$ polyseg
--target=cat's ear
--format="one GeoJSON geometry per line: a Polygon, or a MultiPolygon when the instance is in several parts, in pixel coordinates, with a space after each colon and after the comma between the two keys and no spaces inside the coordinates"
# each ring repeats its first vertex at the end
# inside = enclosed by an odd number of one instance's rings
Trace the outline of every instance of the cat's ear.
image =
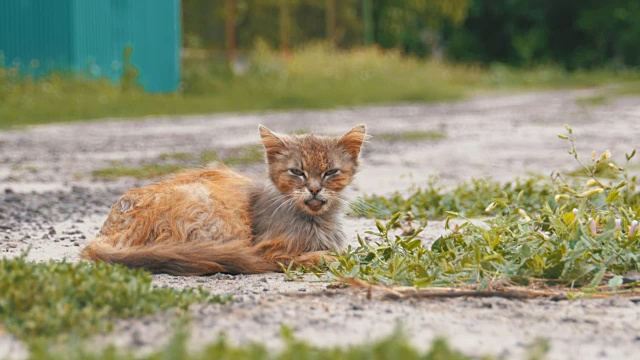
{"type": "Polygon", "coordinates": [[[280,136],[273,132],[263,125],[259,125],[259,129],[260,135],[268,157],[271,157],[283,152],[286,148],[286,143],[282,140],[280,136]]]}
{"type": "Polygon", "coordinates": [[[366,126],[363,124],[361,124],[356,126],[340,138],[339,143],[347,152],[355,158],[357,158],[363,143],[367,139],[366,130],[366,126]]]}

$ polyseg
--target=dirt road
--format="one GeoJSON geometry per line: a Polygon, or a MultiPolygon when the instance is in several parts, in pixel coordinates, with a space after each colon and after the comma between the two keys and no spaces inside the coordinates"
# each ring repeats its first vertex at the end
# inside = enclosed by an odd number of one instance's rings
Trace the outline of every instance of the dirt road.
{"type": "MultiPolygon", "coordinates": [[[[136,121],[105,120],[86,123],[54,125],[0,132],[0,256],[15,256],[31,246],[30,260],[65,259],[78,261],[78,249],[96,233],[112,204],[125,189],[145,183],[132,179],[105,181],[93,179],[91,171],[109,166],[114,162],[133,165],[159,158],[163,154],[186,153],[196,154],[212,150],[220,152],[258,142],[257,124],[261,123],[280,133],[304,130],[336,135],[359,123],[366,123],[372,138],[363,151],[364,163],[353,192],[385,194],[425,182],[430,175],[450,183],[476,177],[490,176],[502,180],[533,173],[549,174],[553,169],[568,170],[576,168],[573,158],[566,154],[567,144],[556,137],[565,123],[572,124],[578,139],[578,149],[588,158],[592,150],[610,149],[616,160],[640,144],[640,98],[621,98],[601,106],[580,105],[579,99],[593,94],[592,90],[577,91],[546,92],[477,99],[453,104],[395,106],[263,114],[196,116],[177,118],[152,118],[136,121]],[[445,135],[443,139],[418,141],[384,140],[384,134],[431,130],[445,135]]],[[[636,357],[640,349],[640,305],[624,299],[564,301],[511,301],[499,299],[462,299],[442,301],[394,301],[366,300],[360,293],[347,289],[334,296],[322,295],[328,284],[311,278],[297,282],[286,282],[282,274],[247,276],[218,276],[195,278],[155,276],[155,285],[175,287],[202,286],[216,293],[232,293],[238,301],[231,305],[195,306],[192,345],[196,347],[223,332],[234,342],[260,341],[276,348],[281,344],[277,335],[283,323],[293,328],[297,336],[318,345],[351,344],[372,340],[393,332],[398,326],[405,329],[417,346],[426,347],[435,336],[446,336],[454,346],[471,355],[491,354],[508,359],[522,359],[528,345],[538,338],[550,339],[550,359],[624,359],[636,357]]],[[[121,321],[113,334],[99,337],[99,341],[144,351],[164,342],[171,331],[170,315],[165,314],[142,320],[121,321]]],[[[24,355],[15,339],[0,334],[0,357],[24,355]]],[[[373,225],[370,220],[346,218],[347,233],[354,235],[373,225]]],[[[442,222],[432,222],[424,235],[431,241],[444,231],[442,222]]],[[[241,165],[238,170],[257,176],[264,174],[263,164],[241,165]]]]}

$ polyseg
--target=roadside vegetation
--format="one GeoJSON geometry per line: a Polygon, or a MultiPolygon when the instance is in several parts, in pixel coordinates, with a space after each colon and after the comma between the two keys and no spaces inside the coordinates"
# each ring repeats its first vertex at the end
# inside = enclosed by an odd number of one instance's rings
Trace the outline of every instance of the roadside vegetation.
{"type": "Polygon", "coordinates": [[[458,65],[404,56],[400,51],[365,48],[344,51],[322,44],[309,45],[296,49],[287,58],[259,42],[245,66],[234,70],[224,62],[207,58],[185,58],[183,66],[182,89],[175,94],[149,94],[131,86],[119,86],[104,80],[93,80],[58,73],[36,79],[19,75],[18,68],[0,68],[0,127],[5,127],[102,118],[127,118],[157,115],[178,115],[223,112],[278,110],[306,108],[326,108],[372,104],[431,102],[458,100],[474,94],[508,91],[552,88],[589,87],[620,83],[628,84],[620,88],[620,95],[639,92],[640,73],[630,70],[601,70],[569,72],[558,67],[550,66],[522,69],[499,65],[484,67],[469,65],[458,65]]]}

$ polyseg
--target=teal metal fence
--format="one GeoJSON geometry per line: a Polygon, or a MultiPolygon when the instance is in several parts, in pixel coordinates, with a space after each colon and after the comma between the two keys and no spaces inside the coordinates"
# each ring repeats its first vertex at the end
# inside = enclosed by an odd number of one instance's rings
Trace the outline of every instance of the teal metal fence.
{"type": "Polygon", "coordinates": [[[124,70],[123,53],[128,46],[132,48],[131,64],[139,71],[138,82],[147,92],[170,92],[178,89],[180,81],[180,51],[181,45],[180,0],[1,0],[0,5],[0,57],[5,67],[18,67],[22,73],[28,73],[38,76],[54,71],[68,71],[95,77],[106,77],[115,82],[120,80],[124,70]]]}

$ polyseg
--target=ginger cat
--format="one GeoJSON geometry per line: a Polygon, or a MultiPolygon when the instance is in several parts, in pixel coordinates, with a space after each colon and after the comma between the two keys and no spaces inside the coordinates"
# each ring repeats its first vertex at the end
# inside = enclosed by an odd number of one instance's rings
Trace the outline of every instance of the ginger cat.
{"type": "Polygon", "coordinates": [[[221,272],[235,274],[280,271],[280,263],[313,267],[331,250],[340,251],[345,241],[345,235],[341,228],[342,210],[347,200],[341,192],[351,183],[358,169],[360,149],[366,136],[364,125],[358,125],[341,137],[327,137],[308,134],[291,136],[277,134],[262,126],[258,126],[266,154],[270,181],[256,181],[235,173],[223,165],[210,169],[187,170],[161,182],[127,191],[112,208],[97,238],[93,239],[81,252],[82,258],[146,269],[155,273],[166,273],[174,275],[203,275],[221,272]]]}

